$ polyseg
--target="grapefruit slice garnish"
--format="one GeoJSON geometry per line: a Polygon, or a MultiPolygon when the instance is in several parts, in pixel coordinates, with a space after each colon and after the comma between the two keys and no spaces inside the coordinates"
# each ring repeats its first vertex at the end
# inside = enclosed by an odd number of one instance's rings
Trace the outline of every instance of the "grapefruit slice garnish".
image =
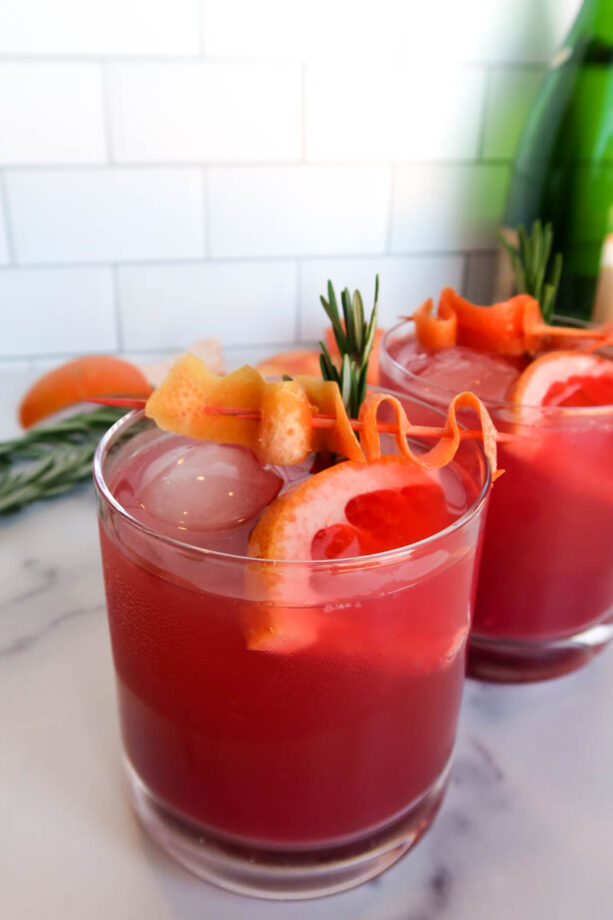
{"type": "Polygon", "coordinates": [[[249,543],[249,555],[259,558],[285,560],[302,560],[347,558],[385,551],[413,543],[432,535],[451,523],[452,517],[446,506],[442,487],[418,465],[397,457],[387,456],[369,463],[346,461],[318,473],[277,498],[267,507],[252,532],[249,543]]]}
{"type": "Polygon", "coordinates": [[[530,468],[530,477],[547,475],[547,481],[556,482],[561,494],[580,496],[588,519],[590,502],[613,505],[613,492],[607,465],[611,442],[611,430],[608,420],[611,416],[613,403],[613,360],[597,355],[570,351],[559,351],[543,355],[531,363],[518,379],[509,394],[514,406],[516,437],[506,445],[506,451],[523,465],[530,468]]]}
{"type": "Polygon", "coordinates": [[[532,362],[520,376],[512,388],[510,396],[515,404],[525,407],[557,407],[571,408],[608,406],[613,405],[613,361],[598,355],[565,351],[558,351],[543,355],[532,362]]]}
{"type": "MultiPolygon", "coordinates": [[[[443,490],[439,483],[421,467],[402,458],[387,456],[369,463],[347,461],[325,469],[279,496],[266,509],[251,534],[248,553],[258,559],[291,561],[338,560],[374,554],[413,544],[443,530],[455,519],[447,506],[443,490]]],[[[248,646],[254,650],[272,652],[294,652],[314,643],[328,622],[322,608],[322,600],[311,585],[309,567],[285,569],[281,563],[262,569],[254,566],[249,576],[253,596],[263,597],[262,603],[245,607],[244,622],[248,646]]]]}
{"type": "Polygon", "coordinates": [[[71,405],[99,396],[147,397],[151,392],[152,386],[137,366],[117,357],[101,355],[88,355],[67,362],[41,376],[27,392],[21,402],[19,412],[20,421],[23,427],[28,428],[44,418],[71,405]]]}

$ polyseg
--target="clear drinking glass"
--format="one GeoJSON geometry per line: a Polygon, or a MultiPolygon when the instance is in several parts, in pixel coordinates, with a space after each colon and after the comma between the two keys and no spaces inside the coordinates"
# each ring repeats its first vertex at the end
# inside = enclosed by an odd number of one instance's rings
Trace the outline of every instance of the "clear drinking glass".
{"type": "MultiPolygon", "coordinates": [[[[496,484],[489,507],[473,624],[469,641],[468,674],[495,682],[544,680],[573,670],[590,660],[613,637],[613,407],[529,407],[483,399],[498,430],[511,436],[498,445],[498,464],[506,472],[496,484]]],[[[388,332],[382,342],[381,373],[382,384],[445,408],[454,394],[422,372],[416,376],[397,359],[405,341],[414,335],[412,323],[403,322],[388,332]]],[[[561,319],[566,326],[574,321],[561,319]]]]}
{"type": "Polygon", "coordinates": [[[126,767],[133,806],[152,837],[182,864],[204,878],[241,893],[274,898],[312,897],[343,890],[374,876],[401,857],[427,829],[441,804],[448,778],[465,667],[465,647],[474,595],[476,562],[490,480],[489,468],[478,443],[464,441],[453,465],[469,508],[448,528],[409,547],[358,558],[329,561],[279,562],[229,555],[192,546],[149,529],[129,515],[114,496],[114,483],[139,444],[166,436],[136,412],[117,423],[102,440],[95,459],[101,546],[126,767]],[[267,632],[282,639],[263,646],[250,640],[267,632]]]}

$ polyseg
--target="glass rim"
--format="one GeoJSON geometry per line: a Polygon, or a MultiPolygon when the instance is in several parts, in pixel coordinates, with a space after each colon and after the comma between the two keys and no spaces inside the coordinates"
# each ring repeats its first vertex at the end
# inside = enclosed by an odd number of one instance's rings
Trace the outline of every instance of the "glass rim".
{"type": "MultiPolygon", "coordinates": [[[[479,441],[470,441],[480,453],[484,466],[484,480],[477,495],[470,505],[458,518],[445,528],[428,537],[410,544],[374,554],[335,559],[301,559],[297,560],[269,559],[239,555],[201,547],[155,531],[132,516],[114,496],[104,475],[103,462],[114,439],[126,429],[145,417],[143,410],[132,410],[117,421],[107,430],[98,443],[93,460],[93,481],[100,498],[129,524],[148,536],[178,549],[186,550],[203,558],[223,562],[246,563],[277,567],[309,567],[313,569],[339,571],[371,568],[383,564],[390,564],[408,559],[418,550],[434,545],[464,527],[480,513],[487,499],[492,479],[491,465],[479,441]]],[[[436,412],[441,411],[425,403],[422,399],[416,398],[417,402],[423,403],[436,412]]]]}
{"type": "MultiPolygon", "coordinates": [[[[613,404],[594,406],[580,406],[576,407],[560,406],[545,406],[537,404],[517,404],[509,400],[498,400],[478,397],[488,410],[499,409],[505,409],[515,412],[519,409],[531,412],[537,412],[552,418],[567,418],[571,417],[584,418],[599,414],[606,414],[613,411],[613,404]]],[[[418,375],[407,369],[394,358],[390,352],[388,346],[389,341],[402,329],[415,324],[409,319],[402,319],[385,332],[382,338],[380,347],[386,358],[403,376],[420,383],[425,383],[437,394],[453,399],[458,391],[441,385],[429,378],[418,375]]],[[[554,319],[563,320],[566,325],[575,325],[581,328],[589,328],[590,324],[579,319],[555,314],[554,319]]]]}

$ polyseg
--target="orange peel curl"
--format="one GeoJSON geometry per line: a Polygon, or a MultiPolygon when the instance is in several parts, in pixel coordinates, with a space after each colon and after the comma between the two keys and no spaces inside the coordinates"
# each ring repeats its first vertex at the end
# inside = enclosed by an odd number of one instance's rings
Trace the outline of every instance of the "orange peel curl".
{"type": "Polygon", "coordinates": [[[417,339],[422,347],[432,349],[462,345],[493,353],[512,355],[533,354],[559,348],[571,348],[585,342],[585,350],[590,351],[609,345],[613,339],[613,324],[607,324],[591,329],[549,325],[544,321],[538,301],[529,295],[521,294],[489,306],[477,305],[460,296],[454,289],[447,287],[441,291],[437,313],[433,314],[433,299],[426,300],[411,317],[415,321],[417,339]]]}

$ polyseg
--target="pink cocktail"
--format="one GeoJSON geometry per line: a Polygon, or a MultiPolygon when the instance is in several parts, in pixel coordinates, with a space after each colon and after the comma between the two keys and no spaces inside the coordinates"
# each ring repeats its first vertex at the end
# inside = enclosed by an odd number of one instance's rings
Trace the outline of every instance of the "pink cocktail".
{"type": "Polygon", "coordinates": [[[135,414],[121,421],[104,439],[98,451],[95,474],[99,497],[101,544],[123,739],[133,802],[142,821],[159,843],[195,872],[235,891],[289,899],[339,891],[374,875],[399,858],[429,826],[441,802],[449,771],[461,693],[480,532],[489,483],[488,466],[476,442],[464,442],[454,462],[440,471],[416,474],[415,488],[402,498],[420,511],[403,535],[409,545],[390,550],[384,525],[391,497],[383,489],[362,497],[358,514],[380,518],[381,545],[372,544],[369,556],[351,557],[353,543],[323,531],[316,537],[323,559],[283,563],[246,557],[248,535],[262,508],[291,482],[309,475],[309,468],[262,468],[247,449],[199,442],[160,431],[135,414]],[[265,623],[282,624],[275,639],[267,643],[265,623]]]}
{"type": "MultiPolygon", "coordinates": [[[[536,680],[559,675],[580,666],[604,646],[613,634],[613,406],[576,404],[585,401],[570,398],[557,405],[519,406],[508,398],[522,371],[531,363],[528,357],[496,355],[459,345],[434,350],[420,347],[411,324],[403,323],[391,330],[384,339],[381,363],[383,384],[444,407],[458,389],[471,389],[482,397],[499,431],[509,436],[499,444],[499,466],[506,471],[497,484],[489,508],[468,662],[469,674],[491,680],[509,681],[536,680]]],[[[610,394],[603,387],[592,396],[610,402],[610,394]]]]}

